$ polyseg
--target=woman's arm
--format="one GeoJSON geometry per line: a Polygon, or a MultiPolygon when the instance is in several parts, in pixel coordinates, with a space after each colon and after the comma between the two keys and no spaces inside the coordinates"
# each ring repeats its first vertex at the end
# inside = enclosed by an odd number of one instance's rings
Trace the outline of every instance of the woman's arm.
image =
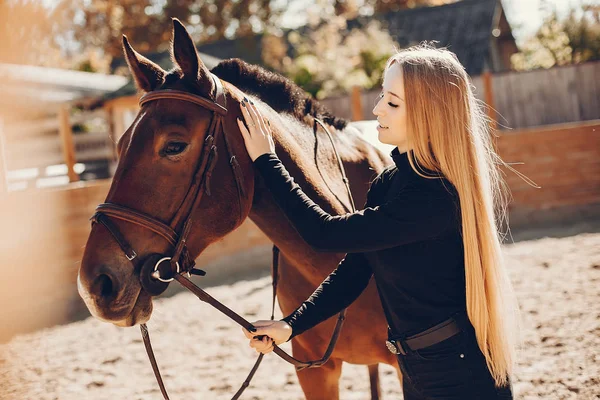
{"type": "Polygon", "coordinates": [[[292,334],[288,340],[321,323],[350,305],[364,290],[367,286],[373,273],[368,261],[362,253],[352,253],[346,255],[335,270],[331,273],[302,305],[282,320],[288,323],[292,328],[292,334]]]}
{"type": "Polygon", "coordinates": [[[372,275],[372,269],[362,253],[353,253],[347,255],[340,263],[335,271],[331,273],[305,302],[288,316],[279,321],[263,320],[252,322],[256,330],[251,333],[242,327],[243,332],[250,341],[250,346],[255,348],[257,352],[267,353],[273,350],[273,344],[281,344],[322,322],[350,305],[366,288],[372,275]]]}
{"type": "Polygon", "coordinates": [[[339,216],[333,216],[325,212],[307,196],[293,180],[275,154],[275,147],[268,121],[263,118],[251,101],[244,99],[240,107],[248,127],[238,118],[238,125],[243,136],[248,153],[257,169],[261,173],[276,201],[292,224],[306,242],[316,250],[348,253],[379,250],[433,237],[456,225],[457,210],[453,200],[447,190],[443,188],[441,182],[423,179],[419,184],[406,187],[397,196],[387,203],[350,214],[339,216]]]}
{"type": "Polygon", "coordinates": [[[345,215],[333,216],[323,210],[307,196],[295,182],[275,153],[264,153],[254,161],[255,168],[260,172],[276,201],[292,224],[305,241],[318,251],[342,252],[349,253],[380,250],[436,236],[455,225],[456,209],[450,195],[439,182],[428,182],[422,185],[409,185],[390,201],[384,204],[345,215]]]}

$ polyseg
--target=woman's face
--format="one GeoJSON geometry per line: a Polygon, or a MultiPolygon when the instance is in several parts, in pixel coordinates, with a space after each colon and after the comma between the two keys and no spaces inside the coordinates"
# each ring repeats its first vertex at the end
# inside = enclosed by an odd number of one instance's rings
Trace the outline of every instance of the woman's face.
{"type": "Polygon", "coordinates": [[[404,91],[404,84],[402,68],[395,62],[385,73],[382,91],[372,112],[376,116],[379,123],[377,129],[379,133],[378,138],[383,143],[393,145],[398,147],[401,153],[407,151],[407,136],[406,107],[404,91]]]}

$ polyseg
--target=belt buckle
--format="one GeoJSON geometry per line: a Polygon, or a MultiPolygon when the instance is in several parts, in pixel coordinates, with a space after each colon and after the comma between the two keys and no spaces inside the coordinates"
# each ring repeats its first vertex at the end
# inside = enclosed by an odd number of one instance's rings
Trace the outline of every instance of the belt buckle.
{"type": "Polygon", "coordinates": [[[400,341],[392,340],[386,340],[386,346],[389,351],[393,354],[399,354],[406,355],[406,351],[403,349],[402,344],[400,341]]]}

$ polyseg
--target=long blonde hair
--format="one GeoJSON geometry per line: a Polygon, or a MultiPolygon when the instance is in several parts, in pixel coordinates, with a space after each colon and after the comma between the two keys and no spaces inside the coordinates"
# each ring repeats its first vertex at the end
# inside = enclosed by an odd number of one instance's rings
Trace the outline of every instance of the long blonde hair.
{"type": "Polygon", "coordinates": [[[496,153],[490,135],[488,120],[473,93],[472,85],[464,68],[452,52],[423,44],[398,52],[389,59],[386,70],[397,62],[403,71],[407,117],[409,160],[412,167],[418,174],[426,178],[433,178],[424,174],[423,168],[443,174],[455,187],[459,195],[462,220],[462,234],[464,250],[467,313],[476,333],[477,342],[485,358],[490,372],[498,386],[506,384],[512,371],[515,358],[516,332],[519,325],[517,304],[503,263],[500,242],[500,230],[506,216],[507,190],[498,168],[502,161],[496,153]]]}

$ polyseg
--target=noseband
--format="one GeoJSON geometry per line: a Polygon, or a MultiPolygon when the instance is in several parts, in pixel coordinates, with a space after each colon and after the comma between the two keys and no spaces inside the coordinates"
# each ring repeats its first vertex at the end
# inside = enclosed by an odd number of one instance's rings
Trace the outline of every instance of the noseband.
{"type": "MultiPolygon", "coordinates": [[[[162,294],[172,280],[176,280],[200,299],[214,307],[250,332],[255,332],[256,328],[242,317],[215,299],[182,274],[206,275],[204,271],[194,268],[195,262],[186,245],[193,221],[191,215],[198,206],[204,192],[210,197],[210,179],[217,160],[217,135],[222,134],[237,187],[239,200],[240,221],[242,217],[242,201],[244,197],[243,178],[237,158],[233,153],[223,126],[223,119],[228,112],[225,93],[220,79],[211,73],[210,76],[215,86],[215,101],[193,94],[175,90],[159,90],[145,94],[140,99],[140,107],[155,100],[168,99],[179,100],[193,103],[213,112],[201,153],[201,157],[189,189],[178,210],[168,225],[151,216],[125,206],[112,203],[103,203],[97,206],[95,213],[91,218],[92,224],[99,223],[106,227],[132,264],[135,272],[139,274],[142,287],[152,296],[162,294]],[[118,219],[143,227],[163,237],[174,250],[171,256],[155,253],[148,256],[139,268],[138,255],[110,218],[118,219]],[[182,223],[180,231],[175,230],[182,223]]],[[[345,308],[339,313],[332,337],[323,357],[319,360],[307,361],[299,361],[274,345],[274,353],[300,370],[307,368],[320,367],[329,360],[341,331],[346,312],[345,308]]],[[[155,359],[146,324],[141,324],[140,328],[148,356],[161,391],[165,400],[169,399],[155,359]]],[[[333,148],[351,204],[351,211],[355,211],[354,203],[344,168],[331,135],[323,123],[315,118],[314,131],[317,142],[317,123],[326,131],[333,148]]],[[[271,320],[273,321],[278,278],[279,248],[273,246],[273,296],[271,320]]],[[[245,381],[231,400],[238,399],[248,386],[262,360],[264,353],[260,355],[245,381]]]]}

